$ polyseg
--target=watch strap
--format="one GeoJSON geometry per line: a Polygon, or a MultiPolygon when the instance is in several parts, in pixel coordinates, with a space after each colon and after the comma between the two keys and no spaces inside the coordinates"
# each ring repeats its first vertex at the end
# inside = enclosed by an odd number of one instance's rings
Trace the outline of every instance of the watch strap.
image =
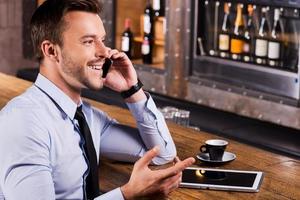
{"type": "Polygon", "coordinates": [[[131,88],[125,91],[123,91],[120,93],[121,95],[124,99],[128,98],[137,92],[141,89],[143,85],[141,81],[138,79],[138,80],[137,84],[136,84],[132,86],[131,87],[131,88]]]}

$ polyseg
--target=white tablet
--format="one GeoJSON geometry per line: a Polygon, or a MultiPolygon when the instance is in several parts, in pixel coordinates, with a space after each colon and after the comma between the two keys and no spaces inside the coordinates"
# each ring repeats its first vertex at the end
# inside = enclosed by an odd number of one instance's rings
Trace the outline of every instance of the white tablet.
{"type": "Polygon", "coordinates": [[[182,181],[180,187],[194,188],[205,189],[222,190],[233,191],[254,192],[258,192],[263,178],[263,172],[257,171],[249,171],[233,170],[221,169],[205,168],[201,168],[189,167],[184,170],[182,176],[182,181]]]}

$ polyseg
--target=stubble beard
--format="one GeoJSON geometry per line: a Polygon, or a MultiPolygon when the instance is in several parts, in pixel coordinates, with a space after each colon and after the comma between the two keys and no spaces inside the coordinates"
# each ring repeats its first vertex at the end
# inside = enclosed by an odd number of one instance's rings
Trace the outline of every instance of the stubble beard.
{"type": "Polygon", "coordinates": [[[79,90],[83,88],[87,88],[93,90],[99,90],[104,87],[103,86],[102,81],[100,84],[95,82],[97,81],[96,80],[92,80],[90,79],[94,77],[88,77],[87,68],[87,66],[83,66],[79,64],[78,64],[68,55],[64,53],[62,53],[62,69],[63,73],[67,76],[70,81],[66,81],[68,85],[74,89],[79,90]]]}

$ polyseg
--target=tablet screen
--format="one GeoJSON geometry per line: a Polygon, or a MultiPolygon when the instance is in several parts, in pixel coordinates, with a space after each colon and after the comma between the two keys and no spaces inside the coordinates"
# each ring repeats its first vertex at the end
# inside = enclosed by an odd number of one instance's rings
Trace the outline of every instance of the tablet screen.
{"type": "Polygon", "coordinates": [[[234,189],[241,190],[247,190],[251,191],[251,190],[255,191],[258,189],[262,176],[262,172],[252,171],[244,171],[234,170],[218,169],[196,168],[188,168],[183,171],[182,178],[182,182],[181,186],[187,186],[203,188],[223,189],[234,190],[234,189]]]}
{"type": "Polygon", "coordinates": [[[185,170],[183,173],[182,182],[200,183],[207,184],[213,184],[224,185],[237,186],[252,187],[253,184],[255,180],[257,174],[255,173],[246,173],[217,171],[199,170],[185,170]]]}

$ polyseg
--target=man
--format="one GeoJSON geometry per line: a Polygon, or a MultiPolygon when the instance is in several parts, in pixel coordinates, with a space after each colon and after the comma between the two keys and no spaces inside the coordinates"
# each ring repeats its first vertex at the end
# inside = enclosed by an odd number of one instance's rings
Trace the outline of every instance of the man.
{"type": "Polygon", "coordinates": [[[162,115],[158,111],[150,95],[142,90],[137,78],[136,71],[127,56],[117,50],[108,48],[104,45],[105,37],[105,31],[99,14],[100,8],[96,0],[48,0],[39,7],[34,14],[31,21],[31,34],[37,57],[40,63],[40,72],[34,84],[24,93],[10,101],[1,111],[0,122],[0,195],[7,199],[102,199],[132,199],[157,193],[167,194],[177,188],[181,179],[181,171],[195,161],[191,158],[181,161],[176,157],[176,149],[162,115]],[[103,85],[123,94],[124,99],[137,122],[138,130],[119,124],[101,111],[94,108],[82,101],[80,95],[82,88],[87,88],[95,90],[101,89],[103,85]],[[122,161],[136,162],[128,183],[105,194],[100,195],[98,183],[98,171],[99,155],[122,161]],[[173,166],[166,169],[153,171],[148,168],[149,163],[162,164],[172,161],[175,157],[176,161],[173,166]],[[106,78],[102,78],[102,67],[106,58],[113,60],[113,64],[106,78]]]}

